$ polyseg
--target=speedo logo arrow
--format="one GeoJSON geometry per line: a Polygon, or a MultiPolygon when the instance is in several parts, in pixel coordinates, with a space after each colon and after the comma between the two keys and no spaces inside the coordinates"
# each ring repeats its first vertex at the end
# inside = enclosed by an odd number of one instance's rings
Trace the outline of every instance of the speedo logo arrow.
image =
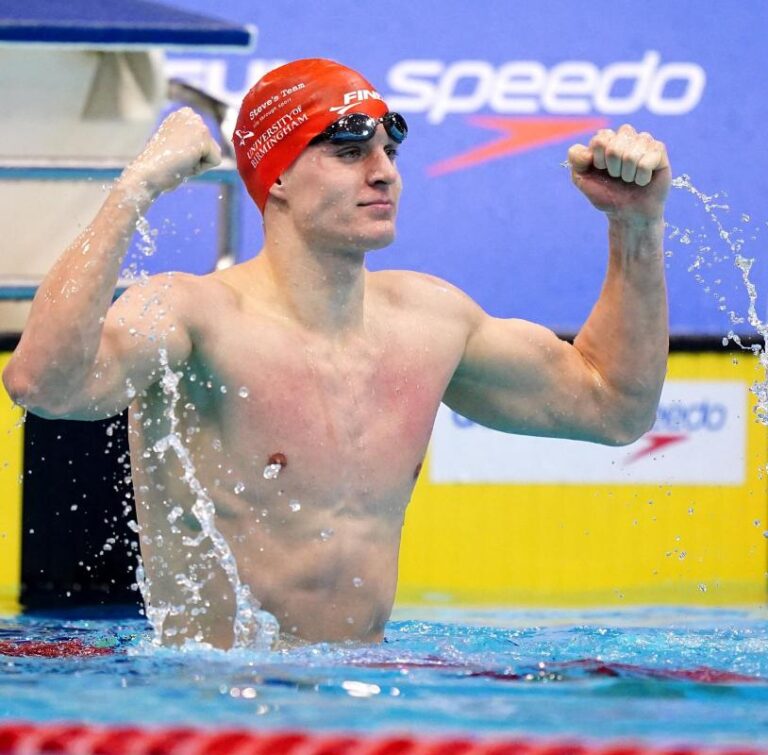
{"type": "Polygon", "coordinates": [[[608,119],[603,117],[563,117],[547,116],[513,117],[476,115],[467,119],[471,125],[499,132],[503,136],[489,143],[483,144],[457,156],[438,162],[427,169],[427,174],[433,177],[464,169],[470,168],[482,163],[567,140],[581,134],[593,132],[608,125],[608,119]]]}
{"type": "Polygon", "coordinates": [[[471,167],[481,163],[560,141],[607,125],[607,118],[623,121],[642,111],[658,116],[682,116],[695,110],[702,98],[707,78],[704,69],[693,61],[665,61],[658,50],[646,50],[638,60],[616,60],[602,66],[584,59],[564,59],[549,66],[538,60],[508,60],[497,63],[481,59],[462,59],[451,61],[429,58],[400,60],[390,68],[387,78],[390,91],[385,98],[390,109],[407,115],[411,113],[423,114],[428,124],[439,126],[448,116],[464,114],[474,126],[498,131],[502,138],[431,166],[427,172],[434,176],[471,167]]]}
{"type": "Polygon", "coordinates": [[[644,458],[650,457],[656,452],[666,447],[687,439],[689,435],[682,433],[659,433],[649,432],[642,438],[643,446],[625,460],[624,464],[630,464],[644,458]]]}

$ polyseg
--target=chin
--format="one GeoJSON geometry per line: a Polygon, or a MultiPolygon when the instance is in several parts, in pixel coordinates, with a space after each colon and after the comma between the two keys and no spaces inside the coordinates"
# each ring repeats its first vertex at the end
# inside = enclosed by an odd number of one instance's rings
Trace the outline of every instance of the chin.
{"type": "Polygon", "coordinates": [[[391,245],[395,238],[395,234],[391,233],[381,234],[361,234],[355,237],[346,236],[343,240],[339,240],[339,245],[346,248],[347,253],[360,254],[385,248],[391,245]]]}
{"type": "Polygon", "coordinates": [[[367,250],[374,250],[386,248],[394,242],[396,234],[394,224],[388,224],[387,227],[378,230],[378,232],[374,232],[364,235],[363,242],[367,250]]]}
{"type": "Polygon", "coordinates": [[[383,249],[389,246],[393,243],[395,238],[395,234],[393,233],[386,236],[377,237],[377,238],[371,240],[367,247],[368,250],[371,251],[383,249]]]}

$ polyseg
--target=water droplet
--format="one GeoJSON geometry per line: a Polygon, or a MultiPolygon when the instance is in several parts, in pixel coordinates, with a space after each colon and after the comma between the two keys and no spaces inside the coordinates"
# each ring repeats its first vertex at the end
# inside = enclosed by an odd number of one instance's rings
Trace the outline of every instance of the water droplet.
{"type": "Polygon", "coordinates": [[[702,592],[706,592],[707,590],[707,585],[703,583],[701,583],[698,585],[698,589],[702,592]]]}
{"type": "MultiPolygon", "coordinates": [[[[325,542],[329,540],[333,535],[335,531],[331,528],[327,528],[320,531],[320,539],[325,542]]],[[[768,536],[768,533],[765,534],[768,536]]]]}
{"type": "Polygon", "coordinates": [[[289,507],[292,512],[297,512],[301,509],[301,505],[299,501],[297,500],[291,500],[289,503],[289,507]]]}
{"type": "Polygon", "coordinates": [[[352,581],[353,585],[357,588],[361,587],[364,583],[363,579],[359,577],[355,577],[352,581]]]}
{"type": "Polygon", "coordinates": [[[273,463],[274,464],[267,464],[264,469],[263,474],[264,479],[276,479],[279,475],[282,469],[282,465],[273,463]]]}
{"type": "Polygon", "coordinates": [[[249,396],[249,392],[247,388],[243,386],[239,389],[238,394],[241,398],[246,398],[249,396]]]}
{"type": "Polygon", "coordinates": [[[168,522],[172,524],[178,520],[183,514],[183,509],[179,506],[175,506],[169,513],[167,517],[168,522]]]}
{"type": "Polygon", "coordinates": [[[241,481],[239,481],[235,484],[234,488],[234,492],[239,495],[243,492],[246,488],[245,484],[241,481]]]}

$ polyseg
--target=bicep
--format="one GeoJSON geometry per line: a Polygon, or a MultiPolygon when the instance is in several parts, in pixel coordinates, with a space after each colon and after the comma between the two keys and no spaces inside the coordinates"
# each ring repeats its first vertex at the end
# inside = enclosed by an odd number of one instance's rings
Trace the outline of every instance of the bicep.
{"type": "Polygon", "coordinates": [[[550,329],[518,319],[499,319],[483,314],[477,321],[468,338],[463,356],[445,395],[445,403],[464,416],[486,426],[506,432],[600,440],[600,394],[605,388],[598,373],[571,344],[558,338],[550,329]]]}
{"type": "Polygon", "coordinates": [[[112,416],[120,412],[130,404],[131,400],[160,378],[164,369],[173,369],[186,360],[193,348],[179,297],[155,284],[137,284],[128,289],[112,306],[107,314],[94,367],[84,388],[79,405],[71,416],[78,419],[91,419],[112,416]]]}

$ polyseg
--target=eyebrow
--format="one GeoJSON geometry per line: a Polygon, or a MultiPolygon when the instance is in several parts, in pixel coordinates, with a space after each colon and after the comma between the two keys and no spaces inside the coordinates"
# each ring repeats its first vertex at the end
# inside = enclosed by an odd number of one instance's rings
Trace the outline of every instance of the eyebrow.
{"type": "MultiPolygon", "coordinates": [[[[374,140],[372,138],[367,140],[351,141],[340,143],[335,143],[328,141],[319,142],[318,145],[327,144],[331,147],[339,149],[353,146],[364,149],[372,149],[374,140]]],[[[392,146],[399,149],[402,145],[387,135],[387,140],[381,145],[385,147],[392,146]]]]}

